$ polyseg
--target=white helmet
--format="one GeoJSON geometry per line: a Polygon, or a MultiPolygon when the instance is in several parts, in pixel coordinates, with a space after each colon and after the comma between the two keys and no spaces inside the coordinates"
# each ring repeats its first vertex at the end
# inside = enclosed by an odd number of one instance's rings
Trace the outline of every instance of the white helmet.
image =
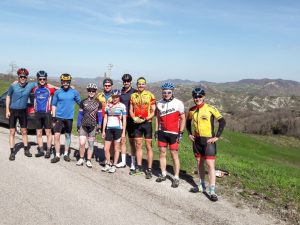
{"type": "Polygon", "coordinates": [[[97,91],[97,85],[94,83],[90,83],[87,85],[87,89],[96,89],[97,91]]]}

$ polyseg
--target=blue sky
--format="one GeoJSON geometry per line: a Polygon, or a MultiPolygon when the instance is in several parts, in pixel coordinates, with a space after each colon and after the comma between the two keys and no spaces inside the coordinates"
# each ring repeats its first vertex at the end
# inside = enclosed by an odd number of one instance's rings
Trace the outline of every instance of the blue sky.
{"type": "Polygon", "coordinates": [[[144,76],[151,81],[156,81],[169,78],[178,78],[198,81],[203,80],[217,82],[235,81],[246,78],[279,78],[300,81],[300,1],[258,0],[246,1],[230,0],[122,0],[63,0],[1,0],[0,5],[0,72],[9,72],[9,64],[13,62],[19,66],[28,68],[32,76],[39,70],[46,70],[50,76],[58,76],[66,71],[74,76],[89,77],[103,76],[108,70],[108,65],[112,64],[112,78],[119,79],[123,73],[130,73],[135,77],[144,76]]]}

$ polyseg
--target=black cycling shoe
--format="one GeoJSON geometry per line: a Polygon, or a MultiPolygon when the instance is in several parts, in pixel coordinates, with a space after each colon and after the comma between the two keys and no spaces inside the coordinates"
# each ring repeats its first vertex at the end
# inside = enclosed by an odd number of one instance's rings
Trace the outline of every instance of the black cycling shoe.
{"type": "Polygon", "coordinates": [[[166,176],[160,175],[159,176],[156,180],[156,182],[159,182],[166,181],[166,176]]]}
{"type": "Polygon", "coordinates": [[[148,169],[145,171],[145,178],[147,179],[151,179],[152,177],[152,171],[148,169]]]}
{"type": "Polygon", "coordinates": [[[38,150],[38,151],[35,155],[35,157],[40,157],[44,156],[44,152],[42,150],[38,150]]]}
{"type": "Polygon", "coordinates": [[[28,157],[32,157],[32,155],[29,150],[25,150],[24,153],[24,155],[28,157]]]}
{"type": "Polygon", "coordinates": [[[68,155],[64,155],[64,159],[66,162],[70,162],[71,160],[69,156],[68,155]]]}
{"type": "Polygon", "coordinates": [[[55,156],[55,157],[51,159],[51,163],[56,163],[60,161],[60,158],[55,156]]]}
{"type": "Polygon", "coordinates": [[[51,154],[50,150],[47,150],[45,156],[45,158],[50,158],[51,154]]]}
{"type": "Polygon", "coordinates": [[[210,195],[210,200],[214,202],[218,201],[218,196],[214,193],[210,195]]]}
{"type": "Polygon", "coordinates": [[[177,188],[179,185],[179,179],[173,179],[171,187],[173,188],[177,188]]]}
{"type": "Polygon", "coordinates": [[[9,159],[10,161],[14,161],[15,159],[15,153],[13,152],[11,152],[9,159]]]}

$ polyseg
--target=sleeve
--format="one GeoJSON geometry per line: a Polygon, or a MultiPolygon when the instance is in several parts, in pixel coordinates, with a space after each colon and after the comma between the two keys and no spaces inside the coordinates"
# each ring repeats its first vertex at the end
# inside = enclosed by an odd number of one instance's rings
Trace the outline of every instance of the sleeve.
{"type": "Polygon", "coordinates": [[[80,108],[78,113],[77,122],[77,127],[79,127],[81,123],[81,121],[83,117],[83,109],[80,108]]]}
{"type": "Polygon", "coordinates": [[[180,114],[184,114],[185,113],[184,109],[184,105],[182,101],[179,101],[179,105],[178,103],[179,107],[179,109],[178,110],[180,114]]]}
{"type": "Polygon", "coordinates": [[[51,97],[53,94],[54,96],[54,94],[57,89],[55,88],[51,88],[53,87],[49,88],[50,92],[51,97]]]}
{"type": "Polygon", "coordinates": [[[224,118],[223,117],[218,120],[219,124],[218,129],[216,136],[216,137],[220,137],[226,125],[226,122],[224,118]]]}
{"type": "Polygon", "coordinates": [[[58,97],[58,93],[60,92],[56,91],[54,94],[51,104],[53,106],[57,106],[58,97]]]}
{"type": "Polygon", "coordinates": [[[192,133],[192,125],[193,111],[194,113],[193,108],[190,108],[189,112],[188,110],[188,115],[186,121],[186,128],[188,132],[189,135],[193,134],[192,133]]]}
{"type": "Polygon", "coordinates": [[[223,117],[222,116],[220,113],[215,107],[211,106],[210,107],[210,111],[217,120],[218,120],[223,117]]]}
{"type": "Polygon", "coordinates": [[[26,85],[30,86],[27,88],[32,89],[36,86],[38,86],[38,83],[36,82],[30,82],[26,85]]]}
{"type": "Polygon", "coordinates": [[[156,104],[156,100],[154,95],[151,93],[150,96],[150,103],[151,105],[155,105],[156,104]]]}
{"type": "Polygon", "coordinates": [[[76,90],[75,91],[75,102],[78,104],[80,104],[80,100],[81,101],[79,92],[76,90]]]}
{"type": "Polygon", "coordinates": [[[6,95],[11,96],[13,93],[13,85],[10,85],[10,86],[8,90],[8,94],[6,95]]]}

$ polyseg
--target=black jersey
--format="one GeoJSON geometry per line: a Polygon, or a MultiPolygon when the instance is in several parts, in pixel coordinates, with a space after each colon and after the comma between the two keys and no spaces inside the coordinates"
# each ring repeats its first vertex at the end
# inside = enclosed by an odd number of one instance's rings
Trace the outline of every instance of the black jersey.
{"type": "Polygon", "coordinates": [[[131,94],[135,92],[137,90],[131,87],[129,90],[130,91],[125,92],[125,90],[123,87],[121,91],[120,102],[123,103],[126,107],[127,115],[130,116],[129,111],[130,102],[130,98],[131,94]]]}

